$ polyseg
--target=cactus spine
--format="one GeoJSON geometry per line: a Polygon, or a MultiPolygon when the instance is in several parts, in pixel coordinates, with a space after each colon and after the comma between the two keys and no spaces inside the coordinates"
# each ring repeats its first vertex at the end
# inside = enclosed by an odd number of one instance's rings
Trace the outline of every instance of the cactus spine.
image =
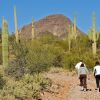
{"type": "Polygon", "coordinates": [[[35,36],[34,31],[34,20],[32,20],[32,40],[33,40],[35,36]]]}
{"type": "Polygon", "coordinates": [[[6,21],[5,21],[3,17],[2,24],[2,50],[3,62],[3,66],[6,67],[8,66],[8,25],[6,21]]]}
{"type": "Polygon", "coordinates": [[[14,6],[14,18],[15,30],[15,36],[17,44],[19,41],[19,36],[17,35],[19,35],[18,31],[17,20],[16,10],[16,6],[14,6]]]}

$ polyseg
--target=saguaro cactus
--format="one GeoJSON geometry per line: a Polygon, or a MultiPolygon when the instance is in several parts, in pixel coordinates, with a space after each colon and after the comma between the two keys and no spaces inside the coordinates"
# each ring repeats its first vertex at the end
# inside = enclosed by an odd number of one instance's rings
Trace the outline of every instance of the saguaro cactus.
{"type": "Polygon", "coordinates": [[[71,49],[71,44],[73,37],[73,25],[69,25],[68,30],[69,28],[68,33],[68,40],[69,48],[69,52],[71,49]]]}
{"type": "Polygon", "coordinates": [[[14,18],[15,30],[15,34],[17,44],[19,41],[19,35],[18,30],[17,19],[16,10],[16,6],[14,6],[14,18]]]}
{"type": "Polygon", "coordinates": [[[34,31],[34,20],[32,20],[32,40],[33,40],[35,36],[34,31]]]}
{"type": "Polygon", "coordinates": [[[97,46],[96,39],[96,17],[94,12],[93,14],[93,23],[91,24],[93,24],[92,28],[93,32],[93,42],[92,46],[93,50],[93,54],[95,57],[96,53],[97,46]]]}
{"type": "Polygon", "coordinates": [[[69,25],[68,30],[69,28],[68,33],[68,42],[69,50],[70,52],[71,46],[71,25],[69,25]]]}
{"type": "Polygon", "coordinates": [[[2,50],[3,62],[3,66],[6,67],[8,66],[8,25],[6,21],[5,21],[3,17],[2,26],[2,50]]]}
{"type": "Polygon", "coordinates": [[[76,23],[76,16],[74,16],[74,24],[69,25],[68,29],[69,27],[69,31],[68,34],[69,32],[68,37],[69,50],[69,52],[71,48],[71,44],[72,40],[76,40],[77,36],[77,32],[76,23]]]}
{"type": "Polygon", "coordinates": [[[74,21],[73,32],[74,33],[73,36],[75,39],[76,41],[77,33],[76,22],[76,16],[74,16],[74,21]]]}
{"type": "Polygon", "coordinates": [[[97,45],[96,41],[97,41],[99,37],[97,33],[96,32],[96,17],[95,13],[93,13],[92,26],[92,28],[88,34],[89,38],[92,42],[92,49],[94,57],[96,54],[97,49],[97,45]]]}

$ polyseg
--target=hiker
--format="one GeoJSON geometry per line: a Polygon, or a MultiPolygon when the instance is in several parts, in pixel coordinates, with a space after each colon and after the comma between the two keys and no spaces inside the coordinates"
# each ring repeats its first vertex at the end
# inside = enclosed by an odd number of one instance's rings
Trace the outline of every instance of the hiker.
{"type": "Polygon", "coordinates": [[[78,76],[80,80],[80,86],[82,87],[82,91],[87,91],[87,78],[88,70],[85,65],[85,64],[82,63],[78,71],[78,76]]]}
{"type": "MultiPolygon", "coordinates": [[[[81,59],[80,62],[79,62],[75,65],[75,69],[77,70],[77,73],[80,67],[83,62],[81,59]]],[[[87,66],[85,65],[84,63],[85,67],[87,66]]]]}
{"type": "Polygon", "coordinates": [[[96,87],[98,87],[94,90],[99,90],[100,93],[100,83],[99,85],[100,81],[100,63],[97,61],[95,64],[94,70],[93,73],[94,71],[94,76],[96,80],[96,87]]]}
{"type": "MultiPolygon", "coordinates": [[[[75,65],[75,68],[77,72],[77,74],[80,67],[83,62],[83,60],[79,60],[81,61],[79,62],[75,65]]],[[[81,83],[80,81],[79,85],[79,87],[81,83]]],[[[85,67],[87,66],[85,65],[84,63],[85,67]]]]}

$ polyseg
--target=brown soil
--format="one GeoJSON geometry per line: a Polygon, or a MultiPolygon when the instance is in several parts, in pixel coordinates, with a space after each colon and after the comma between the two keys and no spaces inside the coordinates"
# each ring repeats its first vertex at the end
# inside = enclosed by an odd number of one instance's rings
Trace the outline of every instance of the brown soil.
{"type": "Polygon", "coordinates": [[[88,88],[89,89],[91,89],[91,91],[85,91],[87,92],[81,91],[81,87],[79,85],[79,80],[76,74],[73,74],[69,73],[71,74],[60,72],[62,73],[50,73],[46,74],[47,77],[51,79],[53,83],[50,89],[50,91],[46,91],[43,93],[41,93],[41,96],[42,100],[100,100],[100,92],[96,91],[95,88],[96,87],[95,84],[95,80],[93,76],[92,77],[92,73],[89,77],[90,79],[87,80],[88,88]]]}

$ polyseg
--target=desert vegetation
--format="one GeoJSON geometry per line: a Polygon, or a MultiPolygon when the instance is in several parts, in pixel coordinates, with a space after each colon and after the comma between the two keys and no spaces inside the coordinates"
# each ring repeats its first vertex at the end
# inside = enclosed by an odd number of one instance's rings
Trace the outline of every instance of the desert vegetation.
{"type": "Polygon", "coordinates": [[[20,32],[18,30],[17,20],[16,13],[16,8],[14,8],[15,26],[15,35],[9,35],[8,26],[7,22],[3,19],[2,32],[1,31],[2,35],[0,33],[0,64],[3,66],[0,66],[0,99],[3,100],[35,100],[33,99],[39,100],[40,98],[40,94],[43,90],[48,91],[52,84],[52,81],[48,78],[45,77],[45,73],[51,70],[55,72],[60,68],[65,69],[63,70],[73,71],[74,69],[75,64],[81,59],[84,61],[89,69],[92,69],[96,60],[100,60],[100,37],[99,32],[96,32],[95,21],[95,15],[93,18],[93,26],[91,30],[89,31],[89,35],[85,34],[83,34],[79,35],[76,25],[76,16],[74,19],[74,24],[68,26],[69,30],[68,34],[66,35],[64,39],[61,38],[57,36],[54,36],[53,33],[47,31],[43,33],[41,33],[42,35],[36,38],[37,34],[34,30],[34,21],[32,21],[31,30],[32,28],[31,36],[33,36],[29,39],[24,38],[20,36],[20,32]],[[58,68],[57,69],[57,70],[54,69],[58,68]]]}
{"type": "Polygon", "coordinates": [[[93,56],[91,47],[92,43],[91,42],[88,38],[88,36],[77,37],[79,38],[75,40],[77,41],[72,40],[71,44],[72,43],[70,51],[69,50],[68,45],[68,41],[67,37],[66,40],[62,40],[54,36],[49,34],[50,35],[45,35],[37,39],[31,40],[21,40],[20,43],[16,43],[15,38],[12,36],[8,37],[10,38],[9,41],[11,47],[12,47],[11,51],[11,55],[14,55],[12,59],[9,62],[9,66],[4,69],[1,69],[0,82],[1,80],[0,91],[0,95],[2,99],[6,99],[8,98],[21,100],[19,99],[39,99],[39,94],[42,90],[49,89],[52,83],[50,79],[46,79],[44,76],[44,73],[47,72],[52,68],[63,68],[63,69],[71,71],[74,70],[74,67],[77,62],[81,59],[83,59],[86,64],[88,68],[92,69],[95,61],[100,59],[99,53],[99,49],[100,47],[98,46],[97,56],[95,57],[93,56]]]}

